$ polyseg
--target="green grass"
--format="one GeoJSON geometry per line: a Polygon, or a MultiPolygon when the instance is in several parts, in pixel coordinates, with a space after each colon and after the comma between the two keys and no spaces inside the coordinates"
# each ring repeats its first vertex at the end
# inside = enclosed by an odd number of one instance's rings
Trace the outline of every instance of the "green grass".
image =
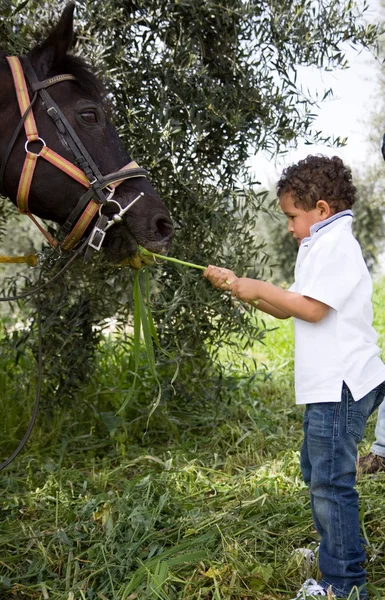
{"type": "MultiPolygon", "coordinates": [[[[188,389],[169,385],[170,376],[159,371],[163,388],[161,402],[147,425],[149,407],[141,398],[157,397],[157,385],[144,375],[137,394],[131,399],[124,413],[115,414],[130,391],[129,371],[133,371],[127,348],[109,339],[99,351],[98,366],[91,383],[81,390],[75,406],[43,413],[25,452],[0,477],[0,598],[6,600],[36,599],[75,600],[244,600],[288,600],[294,597],[301,581],[308,576],[317,577],[317,567],[300,560],[293,550],[318,543],[311,519],[308,494],[299,474],[302,408],[294,405],[293,378],[293,324],[265,319],[270,328],[279,327],[267,335],[264,344],[256,343],[251,352],[222,351],[220,360],[226,375],[219,381],[202,382],[207,394],[200,400],[194,397],[198,381],[188,389]]],[[[34,367],[28,356],[20,356],[16,367],[13,355],[3,354],[0,359],[9,376],[1,378],[2,456],[12,450],[27,421],[33,394],[34,367]]],[[[384,540],[385,522],[384,474],[360,480],[363,531],[369,542],[367,567],[375,598],[385,598],[384,540]]],[[[374,301],[377,328],[385,358],[385,285],[377,283],[374,301]]],[[[375,419],[371,420],[361,451],[366,452],[371,444],[375,419]]]]}

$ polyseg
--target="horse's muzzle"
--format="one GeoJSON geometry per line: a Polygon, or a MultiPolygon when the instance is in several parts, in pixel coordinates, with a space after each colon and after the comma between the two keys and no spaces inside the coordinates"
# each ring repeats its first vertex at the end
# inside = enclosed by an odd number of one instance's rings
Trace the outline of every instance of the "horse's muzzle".
{"type": "Polygon", "coordinates": [[[167,251],[171,243],[172,239],[174,235],[174,229],[173,224],[169,216],[163,214],[159,214],[151,218],[149,231],[154,232],[154,241],[149,241],[147,245],[149,250],[162,253],[167,251]]]}

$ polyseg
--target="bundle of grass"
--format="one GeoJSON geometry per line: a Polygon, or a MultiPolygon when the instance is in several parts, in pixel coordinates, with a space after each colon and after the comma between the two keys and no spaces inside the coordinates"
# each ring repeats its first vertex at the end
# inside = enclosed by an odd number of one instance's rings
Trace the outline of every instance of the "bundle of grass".
{"type": "MultiPolygon", "coordinates": [[[[134,379],[130,392],[118,412],[122,412],[130,401],[134,394],[138,377],[139,369],[141,346],[141,337],[143,341],[148,363],[148,368],[158,388],[157,396],[152,404],[148,419],[149,419],[158,406],[161,398],[161,384],[157,373],[154,348],[154,344],[163,353],[167,355],[166,351],[162,349],[159,340],[152,316],[150,301],[150,284],[148,270],[136,271],[133,288],[134,312],[134,379]],[[144,295],[141,286],[141,278],[142,272],[144,275],[144,295]]],[[[154,259],[161,259],[191,268],[194,268],[205,271],[206,267],[187,262],[174,258],[153,253],[140,246],[139,249],[141,254],[148,256],[154,259]]],[[[176,376],[176,372],[172,381],[173,382],[176,376]]]]}

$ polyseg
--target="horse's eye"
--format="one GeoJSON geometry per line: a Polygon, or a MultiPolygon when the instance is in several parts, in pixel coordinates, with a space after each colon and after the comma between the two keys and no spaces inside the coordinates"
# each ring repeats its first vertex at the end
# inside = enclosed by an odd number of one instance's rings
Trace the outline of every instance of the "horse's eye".
{"type": "Polygon", "coordinates": [[[92,111],[87,111],[80,113],[80,116],[83,121],[89,124],[93,124],[98,122],[98,120],[96,112],[92,111]]]}

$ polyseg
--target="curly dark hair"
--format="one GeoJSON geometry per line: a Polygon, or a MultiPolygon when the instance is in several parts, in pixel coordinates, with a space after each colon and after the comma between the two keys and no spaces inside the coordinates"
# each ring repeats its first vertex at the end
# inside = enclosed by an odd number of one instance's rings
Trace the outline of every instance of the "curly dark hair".
{"type": "Polygon", "coordinates": [[[322,199],[328,203],[335,213],[351,208],[356,200],[356,188],[353,183],[351,170],[343,162],[339,157],[335,156],[331,158],[320,155],[309,155],[303,160],[284,169],[277,185],[277,197],[287,193],[294,194],[294,206],[301,208],[307,212],[315,208],[318,201],[322,199]]]}

